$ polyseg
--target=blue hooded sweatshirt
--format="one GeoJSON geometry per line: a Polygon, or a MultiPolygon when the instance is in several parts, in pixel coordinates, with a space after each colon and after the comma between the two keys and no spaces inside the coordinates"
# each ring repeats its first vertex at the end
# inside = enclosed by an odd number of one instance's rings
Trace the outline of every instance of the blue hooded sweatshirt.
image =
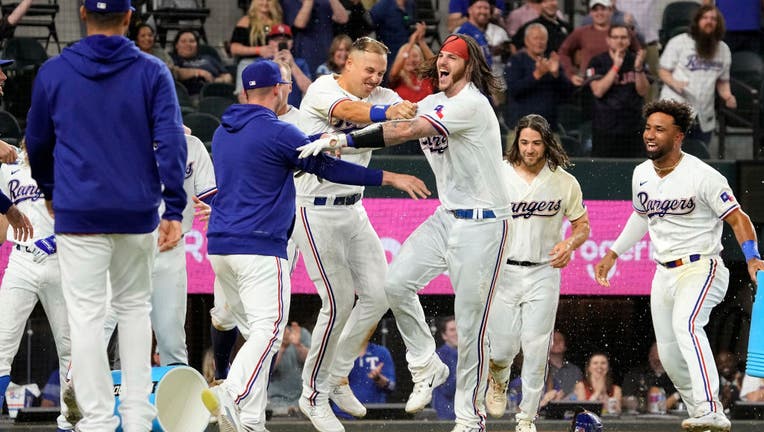
{"type": "Polygon", "coordinates": [[[169,70],[158,58],[140,52],[132,41],[120,36],[92,35],[65,49],[62,54],[47,61],[40,69],[33,86],[31,107],[28,114],[26,139],[32,175],[47,199],[53,201],[56,233],[149,233],[158,226],[158,205],[163,198],[167,206],[162,219],[181,221],[186,201],[183,185],[187,152],[179,106],[169,70]]]}
{"type": "Polygon", "coordinates": [[[309,138],[293,125],[279,120],[273,111],[261,105],[249,104],[234,104],[223,114],[221,125],[214,134],[212,144],[212,156],[218,192],[216,196],[207,234],[208,240],[208,253],[218,255],[249,254],[287,258],[286,246],[294,224],[296,209],[293,175],[296,169],[315,174],[332,182],[356,185],[381,185],[383,171],[370,169],[323,155],[299,159],[296,148],[310,142],[309,138]]]}

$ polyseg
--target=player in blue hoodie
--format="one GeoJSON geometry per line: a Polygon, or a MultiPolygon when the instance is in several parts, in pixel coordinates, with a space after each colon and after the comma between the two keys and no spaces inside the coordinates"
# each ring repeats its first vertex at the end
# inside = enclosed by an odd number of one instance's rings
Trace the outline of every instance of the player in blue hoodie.
{"type": "Polygon", "coordinates": [[[210,260],[237,326],[247,340],[234,359],[226,382],[203,393],[203,400],[212,413],[219,416],[219,427],[222,432],[263,431],[265,427],[266,392],[271,361],[280,346],[289,311],[290,293],[289,267],[286,250],[295,219],[296,206],[293,176],[296,169],[309,172],[333,182],[358,185],[389,185],[406,192],[414,199],[427,197],[430,192],[421,180],[412,176],[370,169],[321,154],[307,159],[298,159],[296,148],[311,141],[296,126],[279,120],[274,112],[277,106],[287,98],[290,90],[287,66],[265,60],[248,65],[241,74],[248,103],[231,106],[222,117],[222,123],[213,137],[213,161],[218,189],[207,235],[210,260]]]}
{"type": "Polygon", "coordinates": [[[55,228],[64,294],[68,309],[71,334],[73,381],[83,418],[76,426],[82,432],[114,430],[120,422],[114,414],[114,395],[102,332],[107,301],[106,280],[110,276],[112,290],[111,305],[118,316],[120,355],[123,367],[120,411],[124,432],[150,430],[155,411],[148,401],[151,384],[150,352],[151,344],[150,310],[151,274],[156,248],[167,251],[181,240],[181,219],[186,200],[183,184],[187,153],[180,112],[170,72],[160,60],[139,51],[133,42],[124,37],[132,14],[129,0],[85,0],[79,14],[86,24],[88,37],[71,46],[42,66],[35,80],[27,125],[27,145],[32,174],[44,194],[48,208],[55,211],[55,228]],[[158,206],[163,199],[167,208],[159,221],[158,206]]]}

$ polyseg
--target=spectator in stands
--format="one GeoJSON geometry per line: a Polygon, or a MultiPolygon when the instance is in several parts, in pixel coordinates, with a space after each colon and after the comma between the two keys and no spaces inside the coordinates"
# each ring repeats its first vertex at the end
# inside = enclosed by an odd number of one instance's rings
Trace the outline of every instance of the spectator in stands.
{"type": "MultiPolygon", "coordinates": [[[[609,22],[613,25],[617,24],[626,26],[631,32],[635,33],[640,43],[644,43],[644,36],[643,36],[638,22],[633,14],[620,10],[617,6],[617,0],[610,0],[612,7],[612,14],[609,22]]],[[[581,21],[580,25],[589,25],[593,23],[593,18],[591,14],[583,17],[581,21]]]]}
{"type": "Polygon", "coordinates": [[[430,60],[434,55],[430,48],[424,39],[426,28],[423,23],[418,23],[415,30],[411,35],[408,43],[401,48],[396,56],[390,71],[389,87],[397,93],[405,100],[412,102],[416,102],[433,93],[433,84],[431,80],[419,74],[419,70],[423,63],[430,60]]]}
{"type": "Polygon", "coordinates": [[[316,78],[322,75],[335,74],[339,74],[343,69],[349,53],[352,42],[351,38],[347,35],[343,34],[339,34],[333,38],[329,51],[329,55],[327,61],[323,63],[316,69],[315,74],[316,78]]]}
{"type": "Polygon", "coordinates": [[[689,32],[676,36],[669,41],[661,56],[659,75],[664,84],[660,95],[661,99],[672,99],[690,104],[697,115],[697,121],[691,128],[686,137],[697,139],[708,145],[716,122],[715,111],[715,94],[717,93],[727,108],[734,109],[738,105],[735,96],[731,93],[729,79],[731,56],[729,48],[722,40],[725,30],[725,22],[718,9],[712,5],[702,5],[693,18],[689,32]]]}
{"type": "Polygon", "coordinates": [[[395,58],[399,49],[408,41],[411,32],[410,29],[414,23],[415,13],[415,0],[378,0],[369,11],[376,33],[376,39],[385,44],[390,51],[389,58],[395,58]]]}
{"type": "Polygon", "coordinates": [[[280,348],[273,362],[268,390],[269,409],[273,410],[274,415],[291,415],[299,412],[298,403],[302,390],[301,372],[311,343],[311,333],[293,320],[290,325],[286,326],[280,348]]]}
{"type": "MultiPolygon", "coordinates": [[[[348,377],[350,387],[358,400],[365,405],[370,404],[386,403],[388,395],[395,390],[396,378],[394,362],[390,352],[386,347],[368,342],[363,348],[348,377]]],[[[354,418],[332,404],[334,412],[341,418],[349,419],[354,418]]]]}
{"type": "Polygon", "coordinates": [[[40,407],[60,407],[60,394],[61,390],[60,381],[60,369],[56,368],[50,375],[45,385],[42,390],[40,398],[40,407]]]}
{"type": "Polygon", "coordinates": [[[505,77],[507,85],[506,126],[513,130],[520,118],[528,114],[535,113],[544,117],[556,130],[557,120],[557,105],[569,92],[571,87],[560,64],[558,55],[554,52],[548,57],[543,56],[546,49],[548,35],[545,27],[539,23],[528,26],[525,32],[525,48],[510,58],[505,70],[505,77]]]}
{"type": "MultiPolygon", "coordinates": [[[[447,21],[447,30],[450,34],[458,27],[468,20],[468,9],[470,5],[470,0],[449,0],[448,16],[447,21]]],[[[503,27],[503,17],[505,14],[505,4],[504,0],[496,0],[495,5],[492,10],[491,17],[492,22],[503,27]]]]}
{"type": "Polygon", "coordinates": [[[345,34],[353,41],[361,37],[370,35],[374,30],[369,13],[363,1],[359,0],[341,0],[343,5],[348,12],[348,21],[343,24],[334,23],[334,35],[340,35],[345,34]]]}
{"type": "MultiPolygon", "coordinates": [[[[585,80],[584,71],[592,57],[608,50],[607,37],[612,15],[612,5],[611,0],[590,0],[590,15],[593,20],[592,24],[577,27],[565,40],[559,49],[560,61],[570,81],[577,86],[583,85],[585,80]]],[[[634,52],[642,47],[635,36],[631,33],[630,48],[634,52]]]]}
{"type": "Polygon", "coordinates": [[[577,400],[588,401],[595,401],[603,403],[603,414],[617,415],[621,412],[622,392],[621,387],[613,383],[613,379],[609,367],[609,360],[607,355],[603,353],[595,353],[589,359],[586,365],[584,379],[576,384],[574,391],[577,400]]]}
{"type": "MultiPolygon", "coordinates": [[[[647,66],[648,76],[657,78],[657,74],[659,69],[659,30],[661,25],[660,18],[657,17],[658,4],[658,0],[618,0],[618,6],[620,10],[632,15],[639,26],[643,39],[640,40],[646,52],[645,57],[645,61],[647,66]]],[[[651,87],[647,101],[654,100],[659,95],[658,80],[655,78],[654,83],[651,87]]]]}
{"type": "Polygon", "coordinates": [[[743,379],[742,387],[740,392],[742,400],[749,402],[760,402],[764,401],[764,378],[758,378],[746,374],[743,379]]]}
{"type": "Polygon", "coordinates": [[[155,32],[152,26],[146,23],[142,23],[136,27],[135,40],[136,46],[142,51],[158,58],[165,63],[173,74],[173,77],[177,78],[176,68],[173,60],[166,51],[155,43],[155,32]]]}
{"type": "Polygon", "coordinates": [[[283,22],[283,13],[278,0],[252,0],[246,14],[239,19],[232,33],[230,40],[230,49],[231,55],[236,57],[238,62],[237,77],[244,68],[257,58],[271,58],[275,53],[267,42],[267,37],[272,27],[283,22]]]}
{"type": "Polygon", "coordinates": [[[523,25],[539,17],[541,12],[541,0],[525,0],[522,6],[511,11],[505,21],[505,29],[510,37],[513,37],[523,25]]]}
{"type": "Polygon", "coordinates": [[[681,398],[673,384],[664,369],[658,354],[657,343],[654,342],[651,346],[648,356],[648,363],[630,371],[626,375],[623,381],[622,392],[625,401],[630,400],[632,405],[631,409],[639,408],[640,412],[645,412],[648,394],[651,390],[656,388],[661,389],[665,392],[666,398],[666,409],[669,410],[674,408],[681,398]]]}
{"type": "Polygon", "coordinates": [[[565,335],[558,331],[554,331],[552,342],[549,354],[549,359],[546,389],[546,393],[542,400],[542,406],[551,400],[558,400],[569,398],[574,392],[575,387],[578,382],[582,381],[583,377],[581,369],[577,366],[564,359],[567,348],[565,335]]]}
{"type": "Polygon", "coordinates": [[[177,80],[181,82],[192,96],[198,95],[204,84],[210,82],[219,82],[232,83],[233,77],[227,71],[223,65],[214,58],[208,55],[200,55],[198,45],[199,47],[198,35],[193,30],[187,29],[178,31],[173,42],[174,50],[171,56],[177,69],[177,80]]]}
{"type": "Polygon", "coordinates": [[[726,26],[726,32],[724,39],[732,52],[743,51],[750,51],[759,53],[761,44],[761,13],[762,5],[761,0],[716,0],[715,2],[710,0],[704,0],[704,4],[716,4],[725,20],[726,26]]]}
{"type": "Polygon", "coordinates": [[[328,30],[332,28],[333,23],[344,24],[348,22],[348,12],[339,0],[282,0],[282,6],[284,13],[284,22],[294,30],[294,57],[306,59],[310,71],[315,71],[320,64],[324,62],[333,38],[333,32],[328,30]]]}
{"type": "Polygon", "coordinates": [[[540,15],[535,19],[528,22],[518,29],[512,38],[511,47],[513,53],[523,48],[524,44],[525,31],[528,25],[534,23],[538,23],[542,25],[547,29],[548,37],[547,47],[544,55],[548,57],[552,51],[557,51],[572,30],[572,26],[560,16],[559,4],[558,0],[542,0],[540,4],[540,15]]]}
{"type": "Polygon", "coordinates": [[[726,350],[721,350],[716,354],[715,359],[720,378],[719,386],[720,400],[726,411],[737,401],[741,399],[741,391],[743,376],[744,374],[739,370],[738,357],[733,353],[726,350]]]}
{"type": "Polygon", "coordinates": [[[592,114],[592,147],[591,156],[596,157],[640,157],[644,155],[644,145],[641,134],[642,126],[641,112],[643,104],[643,97],[647,95],[649,84],[644,69],[644,61],[645,51],[640,49],[636,55],[629,50],[629,29],[624,24],[614,24],[609,27],[607,39],[608,51],[593,57],[588,65],[587,76],[591,70],[592,79],[590,85],[594,98],[592,114]]]}
{"type": "Polygon", "coordinates": [[[21,0],[10,14],[1,18],[0,19],[0,41],[13,37],[16,26],[21,19],[26,13],[32,4],[32,0],[21,0]]]}
{"type": "Polygon", "coordinates": [[[441,385],[435,388],[432,393],[432,407],[435,409],[438,419],[445,420],[453,420],[456,418],[454,408],[454,402],[456,387],[456,370],[458,353],[457,349],[458,343],[458,336],[456,324],[454,316],[449,316],[442,319],[439,326],[439,332],[444,343],[438,348],[436,352],[441,361],[449,367],[449,375],[447,380],[441,385]]]}

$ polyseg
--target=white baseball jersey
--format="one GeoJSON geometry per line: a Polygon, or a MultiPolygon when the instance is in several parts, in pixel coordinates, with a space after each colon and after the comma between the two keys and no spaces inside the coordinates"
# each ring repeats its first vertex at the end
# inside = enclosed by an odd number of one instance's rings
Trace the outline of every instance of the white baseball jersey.
{"type": "Polygon", "coordinates": [[[511,240],[507,249],[507,257],[512,260],[542,263],[549,261],[549,253],[555,245],[563,239],[561,229],[563,222],[563,216],[572,221],[581,217],[587,212],[583,205],[581,188],[577,180],[560,166],[553,172],[546,163],[530,184],[525,181],[508,161],[505,165],[505,177],[509,187],[512,200],[512,214],[513,218],[511,240]]]}
{"type": "Polygon", "coordinates": [[[470,82],[462,91],[450,98],[441,92],[428,96],[418,103],[418,115],[428,121],[441,135],[420,139],[420,145],[435,175],[439,198],[443,206],[449,210],[464,209],[492,209],[498,219],[507,218],[511,215],[509,193],[502,181],[504,170],[502,155],[502,143],[497,122],[483,122],[484,127],[476,128],[474,122],[496,117],[490,104],[484,104],[486,97],[470,82]]]}
{"type": "Polygon", "coordinates": [[[660,67],[672,71],[673,79],[688,83],[681,96],[667,85],[663,86],[660,97],[662,99],[671,99],[689,103],[696,112],[701,130],[705,132],[711,131],[715,125],[715,85],[717,80],[728,81],[730,77],[731,53],[729,48],[724,42],[720,42],[714,57],[708,61],[698,56],[695,46],[695,42],[688,33],[684,33],[673,38],[669,41],[660,59],[660,67]]]}
{"type": "Polygon", "coordinates": [[[7,236],[8,240],[24,246],[32,245],[35,240],[45,238],[54,234],[53,221],[46,208],[42,194],[36,183],[31,177],[31,171],[26,162],[22,161],[23,156],[19,156],[19,162],[11,164],[1,164],[0,169],[0,189],[30,220],[34,229],[34,239],[29,239],[25,242],[14,240],[13,227],[9,226],[7,236]]]}
{"type": "MultiPolygon", "coordinates": [[[[370,123],[357,124],[334,118],[332,114],[335,107],[345,101],[361,101],[373,104],[394,104],[402,101],[399,95],[390,89],[379,87],[375,88],[367,98],[361,99],[341,88],[337,82],[337,75],[324,75],[315,80],[310,86],[303,97],[300,108],[300,120],[298,126],[304,133],[311,135],[325,132],[329,133],[363,128],[370,123]]],[[[316,176],[307,174],[295,179],[297,196],[335,196],[350,195],[363,192],[364,186],[342,185],[326,181],[319,182],[316,176]]],[[[342,159],[363,166],[367,166],[371,158],[371,150],[365,150],[349,154],[343,154],[342,159]]]]}
{"type": "Polygon", "coordinates": [[[726,178],[717,171],[694,156],[685,153],[677,167],[664,178],[658,177],[651,161],[647,160],[635,168],[632,181],[633,207],[638,214],[648,218],[648,229],[655,252],[654,259],[660,262],[667,262],[682,258],[692,254],[700,254],[704,256],[716,256],[722,251],[721,238],[724,217],[739,207],[726,178]]]}

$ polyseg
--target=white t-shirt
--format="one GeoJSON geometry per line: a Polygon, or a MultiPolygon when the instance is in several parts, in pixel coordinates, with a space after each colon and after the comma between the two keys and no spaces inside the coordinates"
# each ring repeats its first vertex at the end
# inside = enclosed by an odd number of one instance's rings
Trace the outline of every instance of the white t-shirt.
{"type": "Polygon", "coordinates": [[[513,221],[511,239],[507,248],[507,257],[514,260],[541,263],[549,261],[549,253],[555,245],[563,239],[563,216],[572,221],[584,216],[586,212],[583,203],[581,188],[576,178],[559,166],[554,172],[546,164],[529,185],[509,162],[505,162],[505,175],[510,191],[513,221]]]}
{"type": "MultiPolygon", "coordinates": [[[[346,101],[361,101],[376,105],[377,104],[390,105],[402,101],[399,95],[390,89],[380,87],[376,87],[367,98],[361,99],[341,88],[337,82],[338,75],[331,74],[319,77],[310,85],[302,99],[300,107],[300,120],[298,126],[306,135],[313,135],[326,132],[331,133],[340,131],[347,132],[365,127],[368,124],[357,124],[334,118],[332,114],[335,107],[340,103],[346,101]]],[[[295,179],[296,191],[298,196],[344,196],[363,192],[364,186],[341,185],[324,180],[320,183],[316,175],[306,174],[295,179]]],[[[367,167],[371,157],[371,150],[364,150],[342,155],[342,160],[367,167]]]]}
{"type": "MultiPolygon", "coordinates": [[[[506,42],[510,41],[509,37],[505,29],[493,23],[488,23],[485,33],[485,37],[490,47],[494,47],[499,46],[506,42]]],[[[495,56],[491,67],[493,75],[501,79],[501,82],[504,83],[503,75],[504,71],[504,64],[498,56],[495,56]]]]}
{"type": "Polygon", "coordinates": [[[683,154],[683,158],[675,169],[663,178],[658,177],[650,159],[635,167],[632,181],[633,207],[638,214],[648,218],[648,229],[655,253],[654,259],[660,262],[668,262],[695,254],[706,256],[717,256],[722,250],[721,237],[723,225],[723,218],[740,207],[725,177],[708,165],[692,155],[683,154]]]}
{"type": "Polygon", "coordinates": [[[504,177],[504,163],[502,157],[502,145],[497,118],[489,101],[473,84],[469,83],[456,95],[450,98],[441,92],[426,97],[418,103],[418,115],[428,121],[441,135],[419,139],[422,149],[435,174],[439,198],[443,206],[448,210],[465,209],[491,209],[500,220],[511,216],[509,192],[504,177]]]}
{"type": "Polygon", "coordinates": [[[31,176],[31,169],[22,159],[20,155],[18,163],[0,165],[0,190],[29,218],[34,230],[34,238],[23,242],[14,239],[14,230],[12,226],[8,226],[7,240],[25,246],[31,246],[36,240],[45,238],[54,234],[54,222],[47,210],[45,199],[36,182],[31,176]]]}
{"type": "Polygon", "coordinates": [[[283,115],[278,116],[279,120],[292,124],[296,126],[299,124],[300,118],[300,111],[296,108],[288,104],[287,110],[283,115]]]}
{"type": "Polygon", "coordinates": [[[701,130],[705,132],[711,131],[715,126],[715,111],[714,106],[717,80],[728,81],[730,77],[731,54],[729,48],[724,42],[720,42],[713,59],[709,60],[702,59],[698,56],[695,46],[695,42],[688,33],[684,33],[673,38],[669,41],[660,58],[660,67],[671,71],[674,79],[688,83],[681,96],[667,85],[663,86],[660,97],[662,99],[671,99],[689,103],[696,112],[701,130]]]}

